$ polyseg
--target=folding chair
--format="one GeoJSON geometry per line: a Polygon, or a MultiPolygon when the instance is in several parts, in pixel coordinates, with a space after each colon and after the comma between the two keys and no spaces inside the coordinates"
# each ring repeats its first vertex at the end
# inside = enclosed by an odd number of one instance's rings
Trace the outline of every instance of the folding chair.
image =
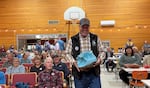
{"type": "Polygon", "coordinates": [[[132,79],[134,79],[129,82],[130,87],[134,86],[135,87],[140,87],[144,86],[144,83],[140,81],[143,79],[147,79],[148,75],[148,72],[146,71],[133,71],[132,74],[132,79]]]}
{"type": "Polygon", "coordinates": [[[0,69],[3,65],[4,64],[0,64],[0,69]]]}
{"type": "Polygon", "coordinates": [[[0,60],[0,64],[3,64],[5,62],[1,61],[0,60]]]}
{"type": "Polygon", "coordinates": [[[67,66],[70,72],[69,79],[69,88],[72,88],[73,80],[72,70],[72,66],[70,62],[65,62],[65,63],[67,66]]]}
{"type": "Polygon", "coordinates": [[[11,75],[9,74],[5,74],[6,81],[6,85],[10,85],[10,79],[11,75]]]}
{"type": "Polygon", "coordinates": [[[0,69],[1,71],[5,73],[7,69],[8,68],[4,68],[4,67],[0,69]]]}
{"type": "Polygon", "coordinates": [[[0,68],[3,66],[4,62],[2,61],[0,61],[0,68]]]}
{"type": "Polygon", "coordinates": [[[32,73],[24,73],[12,74],[11,79],[11,85],[12,87],[16,85],[17,82],[20,82],[29,83],[29,84],[31,87],[32,88],[37,85],[37,74],[34,72],[30,72],[32,73]]]}
{"type": "Polygon", "coordinates": [[[10,88],[10,75],[9,74],[5,74],[6,84],[2,85],[0,85],[1,87],[0,88],[10,88]]]}
{"type": "Polygon", "coordinates": [[[62,78],[63,82],[63,88],[67,88],[67,83],[65,82],[64,75],[63,71],[60,71],[60,74],[62,78]]]}
{"type": "Polygon", "coordinates": [[[35,64],[29,63],[24,63],[22,64],[25,68],[26,72],[30,72],[31,67],[35,64]]]}

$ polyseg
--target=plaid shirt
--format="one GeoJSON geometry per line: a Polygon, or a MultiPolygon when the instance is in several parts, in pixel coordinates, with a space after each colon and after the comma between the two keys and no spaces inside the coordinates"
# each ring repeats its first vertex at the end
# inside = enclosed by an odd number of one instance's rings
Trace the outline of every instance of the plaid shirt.
{"type": "Polygon", "coordinates": [[[87,37],[82,37],[79,33],[79,37],[81,45],[81,52],[88,51],[92,50],[91,49],[90,37],[89,33],[87,37]]]}
{"type": "MultiPolygon", "coordinates": [[[[91,44],[90,39],[90,35],[89,33],[87,37],[82,37],[79,33],[80,45],[81,43],[80,47],[80,51],[81,53],[85,51],[91,51],[91,44]]],[[[74,62],[74,58],[71,56],[72,50],[72,42],[71,38],[68,42],[66,49],[66,52],[67,56],[71,62],[72,64],[74,62]]],[[[99,38],[98,38],[97,42],[98,46],[97,45],[99,53],[98,57],[100,58],[101,56],[101,52],[103,51],[101,42],[99,38]]]]}
{"type": "Polygon", "coordinates": [[[63,82],[60,72],[56,70],[52,69],[51,72],[48,72],[45,70],[39,73],[38,77],[38,81],[39,87],[37,88],[62,88],[63,84],[63,82]]]}

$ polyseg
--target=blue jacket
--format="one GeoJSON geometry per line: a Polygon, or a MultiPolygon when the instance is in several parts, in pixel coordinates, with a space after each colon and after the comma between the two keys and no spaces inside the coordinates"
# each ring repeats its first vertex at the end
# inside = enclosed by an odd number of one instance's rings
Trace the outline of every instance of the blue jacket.
{"type": "Polygon", "coordinates": [[[65,41],[61,40],[56,41],[60,44],[59,45],[60,50],[65,50],[64,43],[64,42],[65,41]]]}
{"type": "Polygon", "coordinates": [[[67,79],[67,76],[70,74],[69,69],[68,69],[66,64],[61,62],[60,63],[56,65],[54,64],[53,68],[59,71],[63,71],[64,75],[64,78],[67,79]]]}
{"type": "Polygon", "coordinates": [[[6,80],[4,72],[1,72],[0,70],[0,84],[6,84],[6,80]]]}
{"type": "Polygon", "coordinates": [[[42,48],[41,45],[37,44],[36,45],[36,50],[41,53],[42,52],[42,48]]]}

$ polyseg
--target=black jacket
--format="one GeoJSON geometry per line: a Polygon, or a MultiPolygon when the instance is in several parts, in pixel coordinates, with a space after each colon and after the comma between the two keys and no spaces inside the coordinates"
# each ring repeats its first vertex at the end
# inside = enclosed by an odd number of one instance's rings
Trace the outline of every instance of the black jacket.
{"type": "MultiPolygon", "coordinates": [[[[80,45],[79,34],[76,35],[72,37],[71,36],[72,42],[72,55],[76,61],[76,57],[80,54],[80,45]]],[[[96,57],[98,57],[99,51],[98,50],[97,43],[97,39],[98,39],[97,35],[95,35],[91,33],[90,34],[90,39],[91,45],[91,49],[96,57]]],[[[74,77],[79,78],[82,76],[82,72],[78,72],[75,66],[72,66],[72,71],[74,72],[72,72],[74,76],[74,77]]],[[[96,66],[96,68],[95,66],[93,70],[92,68],[89,72],[93,72],[95,75],[99,76],[100,72],[100,66],[96,66]]]]}

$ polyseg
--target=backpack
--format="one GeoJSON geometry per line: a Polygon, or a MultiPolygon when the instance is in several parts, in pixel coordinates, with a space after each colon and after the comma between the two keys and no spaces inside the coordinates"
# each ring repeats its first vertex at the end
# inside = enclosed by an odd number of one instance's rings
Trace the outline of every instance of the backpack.
{"type": "Polygon", "coordinates": [[[29,83],[20,82],[16,82],[16,83],[15,87],[18,88],[29,88],[29,83]]]}

